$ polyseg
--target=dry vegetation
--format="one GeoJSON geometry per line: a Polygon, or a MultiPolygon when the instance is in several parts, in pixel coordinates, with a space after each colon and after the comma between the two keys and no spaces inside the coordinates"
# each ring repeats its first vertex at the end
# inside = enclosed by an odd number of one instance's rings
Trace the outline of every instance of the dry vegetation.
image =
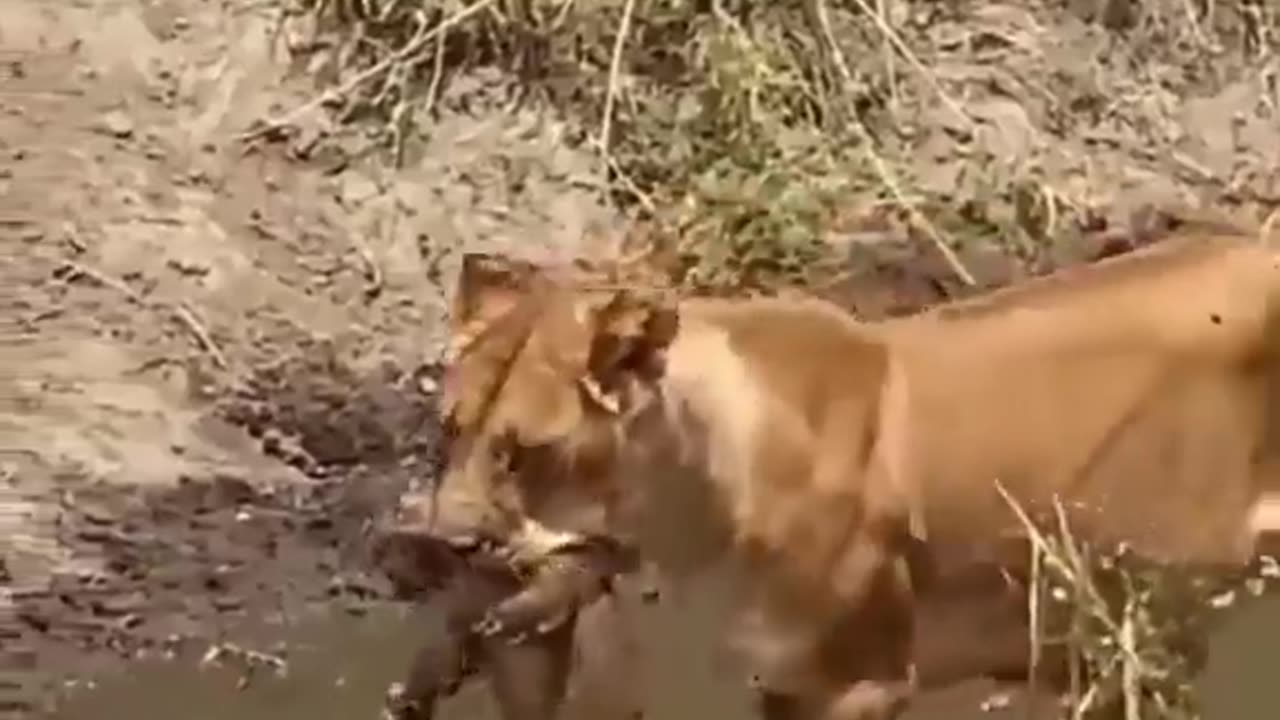
{"type": "MultiPolygon", "coordinates": [[[[321,80],[321,95],[311,103],[263,123],[250,136],[288,132],[290,123],[320,105],[332,111],[329,133],[365,132],[398,163],[430,127],[449,85],[485,73],[506,88],[510,106],[547,108],[572,129],[563,142],[593,147],[600,161],[599,191],[649,224],[643,242],[662,244],[677,280],[690,287],[756,287],[814,279],[832,248],[832,236],[870,226],[928,240],[965,284],[975,280],[958,255],[969,244],[992,244],[1033,265],[1050,264],[1051,247],[1104,224],[1113,207],[1117,174],[1165,173],[1177,186],[1159,202],[1230,203],[1259,219],[1276,204],[1274,168],[1262,157],[1238,157],[1222,169],[1185,149],[1196,140],[1171,117],[1171,107],[1194,92],[1254,77],[1263,87],[1251,117],[1232,118],[1239,130],[1280,113],[1276,84],[1277,12],[1262,1],[1126,0],[1027,3],[1021,8],[962,1],[806,0],[765,3],[698,0],[539,1],[293,0],[281,11],[293,51],[321,80]]],[[[466,105],[465,92],[450,101],[466,105]]]]}
{"type": "Polygon", "coordinates": [[[1219,612],[1233,606],[1243,597],[1259,597],[1280,574],[1275,559],[1265,555],[1245,573],[1225,577],[1219,573],[1157,563],[1134,553],[1125,545],[1106,547],[1092,545],[1075,536],[1062,503],[1056,503],[1050,517],[1034,519],[997,483],[998,490],[1021,521],[1031,541],[1031,568],[1028,601],[1034,636],[1031,663],[1036,668],[1047,647],[1065,651],[1070,669],[1070,691],[1064,699],[1064,715],[1074,720],[1091,718],[1192,720],[1201,716],[1193,678],[1203,668],[1206,636],[1219,612]]]}

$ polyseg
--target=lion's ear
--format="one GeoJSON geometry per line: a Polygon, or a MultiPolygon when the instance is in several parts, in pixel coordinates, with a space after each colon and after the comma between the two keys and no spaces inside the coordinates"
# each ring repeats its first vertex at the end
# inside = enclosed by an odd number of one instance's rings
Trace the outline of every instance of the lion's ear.
{"type": "Polygon", "coordinates": [[[679,331],[679,312],[674,301],[666,297],[641,298],[627,291],[621,291],[595,313],[586,373],[580,384],[594,402],[605,410],[616,413],[622,410],[621,393],[630,379],[655,380],[664,372],[666,352],[679,331]]]}
{"type": "Polygon", "coordinates": [[[449,323],[450,339],[447,354],[451,360],[458,351],[498,319],[511,311],[531,292],[537,280],[543,273],[543,269],[532,263],[501,255],[475,252],[464,254],[451,303],[449,323]]]}

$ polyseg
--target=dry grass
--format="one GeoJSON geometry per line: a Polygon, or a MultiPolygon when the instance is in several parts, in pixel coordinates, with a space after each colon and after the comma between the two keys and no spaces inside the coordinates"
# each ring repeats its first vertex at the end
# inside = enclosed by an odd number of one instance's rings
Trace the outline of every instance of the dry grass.
{"type": "Polygon", "coordinates": [[[1206,636],[1219,612],[1235,605],[1240,596],[1261,596],[1268,580],[1277,577],[1276,560],[1265,556],[1251,571],[1231,576],[1150,562],[1122,545],[1110,549],[1089,544],[1073,532],[1062,503],[1055,502],[1051,519],[1037,523],[998,482],[997,489],[1018,518],[1030,540],[1032,556],[1028,600],[1033,636],[1031,665],[1035,668],[1046,646],[1056,645],[1066,651],[1071,673],[1071,689],[1064,701],[1064,715],[1072,720],[1111,718],[1127,720],[1193,720],[1201,717],[1194,685],[1195,676],[1203,666],[1206,636]]]}
{"type": "MultiPolygon", "coordinates": [[[[969,243],[995,241],[1034,262],[1049,244],[1093,223],[1106,198],[1061,179],[1075,152],[1093,152],[1086,144],[1064,150],[1057,137],[1034,134],[1008,158],[988,108],[969,106],[983,97],[1014,97],[1033,126],[1083,136],[1081,108],[1110,106],[1088,122],[1110,126],[1108,115],[1124,115],[1124,148],[1141,166],[1165,132],[1171,79],[1159,66],[1139,67],[1155,57],[1196,77],[1221,71],[1226,52],[1236,68],[1271,67],[1276,47],[1276,13],[1264,3],[1161,0],[1137,4],[1113,0],[1099,22],[1125,31],[1125,44],[1111,43],[1104,29],[1084,31],[1087,76],[1057,60],[1036,14],[1014,5],[997,14],[989,3],[886,0],[786,0],[770,3],[721,0],[280,0],[293,52],[321,81],[317,98],[250,131],[252,137],[282,133],[313,111],[326,111],[339,128],[370,132],[394,164],[404,162],[439,113],[495,100],[451,91],[459,79],[498,76],[504,108],[547,108],[573,128],[564,142],[593,150],[599,158],[599,189],[617,205],[648,221],[645,241],[660,245],[678,282],[690,288],[762,289],[828,275],[832,232],[872,216],[933,246],[962,283],[974,280],[958,254],[969,243]],[[949,156],[922,161],[921,153],[944,142],[949,156]],[[980,64],[959,72],[950,64],[968,62],[981,52],[980,64]]],[[[1224,180],[1183,154],[1181,163],[1193,182],[1221,189],[1224,180]]],[[[1048,2],[1033,4],[1039,13],[1063,15],[1048,2]]]]}

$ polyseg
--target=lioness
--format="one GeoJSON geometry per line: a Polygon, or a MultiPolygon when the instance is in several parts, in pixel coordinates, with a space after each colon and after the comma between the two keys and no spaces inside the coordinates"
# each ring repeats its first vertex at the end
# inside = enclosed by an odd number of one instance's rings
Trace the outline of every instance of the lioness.
{"type": "MultiPolygon", "coordinates": [[[[548,272],[528,279],[516,302],[509,286],[491,288],[498,321],[460,358],[449,382],[450,408],[464,446],[447,468],[442,514],[460,532],[516,536],[533,552],[551,552],[581,534],[608,533],[629,539],[675,576],[729,560],[740,573],[738,625],[733,635],[756,674],[765,718],[890,718],[900,713],[916,684],[915,660],[928,655],[914,644],[918,604],[951,570],[1001,561],[1006,538],[1021,530],[995,490],[996,478],[1033,514],[1061,496],[1079,531],[1099,540],[1129,541],[1146,553],[1170,560],[1238,564],[1248,558],[1261,532],[1276,532],[1277,391],[1277,256],[1242,234],[1185,237],[905,320],[865,326],[821,301],[670,300],[574,287],[548,272]]],[[[473,285],[470,304],[485,307],[490,290],[473,285]]]]}
{"type": "MultiPolygon", "coordinates": [[[[407,497],[400,524],[378,535],[372,547],[374,559],[405,599],[443,593],[444,633],[430,635],[420,648],[398,693],[389,698],[389,709],[396,720],[431,720],[437,700],[456,691],[461,683],[475,673],[486,672],[501,715],[511,720],[564,717],[633,718],[642,715],[640,699],[634,689],[634,656],[629,619],[634,601],[652,602],[652,588],[626,586],[621,596],[613,592],[618,574],[634,570],[635,557],[608,542],[579,543],[562,549],[550,564],[544,559],[511,557],[502,538],[457,542],[457,533],[436,524],[440,517],[434,510],[434,491],[407,497]]],[[[513,268],[531,274],[535,267],[507,259],[496,265],[468,258],[450,316],[452,346],[448,354],[456,356],[468,335],[495,322],[524,289],[514,277],[513,268]],[[477,308],[467,304],[474,287],[485,287],[487,303],[477,308]]],[[[448,456],[453,413],[446,412],[444,452],[448,456]]]]}
{"type": "Polygon", "coordinates": [[[730,558],[743,570],[743,631],[735,634],[745,647],[772,718],[832,710],[840,717],[867,707],[884,716],[909,694],[911,640],[910,583],[903,557],[910,535],[910,491],[888,472],[883,434],[902,398],[880,397],[890,370],[885,346],[832,305],[775,301],[689,301],[676,310],[635,301],[627,294],[582,292],[545,276],[530,278],[528,293],[512,304],[511,285],[473,286],[469,305],[482,308],[491,289],[495,306],[509,308],[458,357],[446,382],[447,410],[458,428],[451,460],[442,483],[440,517],[463,533],[517,534],[527,546],[549,552],[578,534],[617,534],[639,543],[648,557],[678,575],[730,558]],[[645,497],[626,491],[642,482],[621,475],[644,470],[645,497]],[[757,360],[749,365],[738,357],[740,342],[757,360]],[[767,372],[768,392],[756,391],[758,372],[767,372]]]}
{"type": "Polygon", "coordinates": [[[1096,540],[1128,543],[1147,556],[1167,561],[1225,565],[1243,564],[1251,557],[1262,534],[1277,529],[1274,515],[1280,487],[1280,254],[1247,233],[1207,235],[1193,231],[1129,254],[883,324],[880,332],[904,366],[911,398],[901,470],[919,489],[931,545],[944,548],[972,545],[1009,521],[1004,501],[989,488],[997,477],[1028,510],[1049,511],[1055,494],[1070,505],[1073,528],[1096,540]]]}

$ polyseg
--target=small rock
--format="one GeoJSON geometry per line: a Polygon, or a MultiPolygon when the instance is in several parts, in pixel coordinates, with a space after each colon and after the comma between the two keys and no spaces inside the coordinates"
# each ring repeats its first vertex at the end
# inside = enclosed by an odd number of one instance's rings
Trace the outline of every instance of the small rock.
{"type": "Polygon", "coordinates": [[[137,615],[147,605],[147,595],[141,590],[123,595],[103,598],[90,603],[92,613],[98,617],[123,618],[129,615],[137,615]]]}
{"type": "Polygon", "coordinates": [[[107,113],[100,118],[99,125],[99,130],[118,139],[128,139],[134,135],[134,124],[132,119],[122,111],[116,110],[107,113]]]}
{"type": "Polygon", "coordinates": [[[88,506],[87,505],[81,508],[80,514],[83,520],[92,525],[101,527],[115,525],[115,519],[109,511],[104,508],[88,506]]]}
{"type": "Polygon", "coordinates": [[[436,379],[424,373],[417,378],[418,389],[423,395],[432,396],[437,394],[439,390],[439,384],[436,379]]]}

